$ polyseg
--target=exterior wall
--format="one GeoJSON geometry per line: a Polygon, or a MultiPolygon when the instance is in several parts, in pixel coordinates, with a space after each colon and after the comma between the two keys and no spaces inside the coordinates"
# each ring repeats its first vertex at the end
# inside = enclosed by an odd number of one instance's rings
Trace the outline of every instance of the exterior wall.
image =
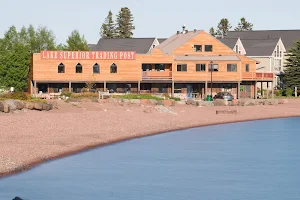
{"type": "Polygon", "coordinates": [[[268,57],[250,57],[252,58],[260,62],[260,63],[256,65],[256,71],[259,72],[272,72],[271,63],[270,58],[268,57]]]}

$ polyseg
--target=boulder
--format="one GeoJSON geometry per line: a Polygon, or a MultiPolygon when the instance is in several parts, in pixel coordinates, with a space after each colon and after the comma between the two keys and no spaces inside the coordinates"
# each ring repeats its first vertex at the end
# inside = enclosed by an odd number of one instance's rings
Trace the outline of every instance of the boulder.
{"type": "Polygon", "coordinates": [[[158,101],[153,99],[151,99],[149,100],[152,105],[158,105],[158,101]]]}
{"type": "Polygon", "coordinates": [[[214,103],[211,101],[197,101],[197,106],[202,107],[210,107],[214,106],[214,103]]]}
{"type": "Polygon", "coordinates": [[[140,104],[141,101],[138,99],[130,99],[130,103],[135,104],[140,104]]]}
{"type": "Polygon", "coordinates": [[[5,100],[4,103],[9,105],[9,109],[12,111],[17,110],[17,107],[15,103],[15,100],[8,99],[10,100],[5,100]]]}
{"type": "Polygon", "coordinates": [[[163,105],[167,107],[170,107],[175,105],[175,101],[173,100],[163,100],[163,105]]]}
{"type": "Polygon", "coordinates": [[[153,108],[151,107],[147,107],[142,111],[145,113],[151,113],[153,110],[153,108]]]}
{"type": "Polygon", "coordinates": [[[35,110],[39,110],[42,111],[43,109],[43,103],[37,102],[35,103],[34,104],[34,108],[35,110]]]}
{"type": "Polygon", "coordinates": [[[34,108],[34,103],[32,102],[28,102],[25,104],[25,108],[31,110],[35,109],[34,108]]]}
{"type": "Polygon", "coordinates": [[[5,113],[9,113],[10,112],[10,108],[9,104],[5,103],[4,104],[4,111],[5,113]]]}
{"type": "Polygon", "coordinates": [[[17,110],[21,110],[24,109],[25,106],[23,102],[16,100],[14,101],[16,102],[14,102],[17,109],[17,110]]]}
{"type": "Polygon", "coordinates": [[[4,112],[4,103],[0,101],[0,112],[4,112]]]}
{"type": "Polygon", "coordinates": [[[215,107],[216,106],[226,106],[227,104],[227,102],[225,100],[221,99],[215,99],[213,103],[215,107]]]}
{"type": "Polygon", "coordinates": [[[45,103],[43,103],[42,106],[42,110],[46,110],[47,111],[51,110],[51,108],[49,104],[45,103]]]}
{"type": "Polygon", "coordinates": [[[151,101],[147,99],[141,99],[140,102],[141,105],[151,105],[151,101]]]}

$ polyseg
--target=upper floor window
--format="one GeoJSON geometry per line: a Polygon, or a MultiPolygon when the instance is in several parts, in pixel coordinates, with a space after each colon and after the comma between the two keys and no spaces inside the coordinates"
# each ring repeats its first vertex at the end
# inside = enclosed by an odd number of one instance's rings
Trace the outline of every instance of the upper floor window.
{"type": "Polygon", "coordinates": [[[202,52],[202,45],[194,45],[194,51],[197,52],[202,52]]]}
{"type": "Polygon", "coordinates": [[[217,64],[209,64],[209,72],[213,71],[214,72],[218,72],[219,70],[219,65],[217,64]]]}
{"type": "Polygon", "coordinates": [[[196,64],[196,71],[199,72],[205,72],[206,70],[206,64],[196,64]]]}
{"type": "Polygon", "coordinates": [[[94,75],[95,74],[99,74],[100,72],[100,67],[97,62],[95,65],[94,63],[93,70],[94,75]]]}
{"type": "Polygon", "coordinates": [[[279,57],[282,57],[282,51],[279,52],[279,57]]]}
{"type": "Polygon", "coordinates": [[[246,64],[245,67],[245,71],[248,72],[250,71],[249,64],[246,64]]]}
{"type": "Polygon", "coordinates": [[[236,53],[239,53],[239,46],[237,44],[235,47],[236,53]]]}
{"type": "Polygon", "coordinates": [[[76,66],[76,73],[82,73],[82,66],[79,62],[76,66]]]}
{"type": "Polygon", "coordinates": [[[227,72],[237,72],[237,64],[227,64],[227,72]]]}
{"type": "Polygon", "coordinates": [[[110,67],[110,73],[117,73],[117,66],[114,62],[110,67]]]}
{"type": "Polygon", "coordinates": [[[155,70],[158,71],[165,71],[165,65],[163,64],[155,64],[155,70]]]}
{"type": "Polygon", "coordinates": [[[211,45],[205,45],[205,52],[212,52],[213,50],[213,46],[211,45]]]}
{"type": "Polygon", "coordinates": [[[177,67],[177,71],[182,71],[186,72],[187,70],[187,64],[178,64],[177,67]]]}
{"type": "Polygon", "coordinates": [[[58,73],[65,73],[65,65],[62,63],[61,62],[58,66],[58,73]]]}
{"type": "Polygon", "coordinates": [[[150,64],[142,64],[142,71],[152,71],[152,65],[150,64]]]}

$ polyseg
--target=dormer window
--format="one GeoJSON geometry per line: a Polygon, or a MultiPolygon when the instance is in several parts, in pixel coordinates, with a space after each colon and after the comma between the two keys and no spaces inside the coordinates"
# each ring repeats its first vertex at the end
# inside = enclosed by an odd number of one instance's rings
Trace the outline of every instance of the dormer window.
{"type": "Polygon", "coordinates": [[[237,44],[235,48],[236,53],[237,53],[241,52],[239,50],[239,46],[237,44]]]}
{"type": "Polygon", "coordinates": [[[194,51],[197,52],[202,52],[202,45],[194,45],[194,51]]]}
{"type": "Polygon", "coordinates": [[[155,44],[153,44],[152,48],[155,48],[155,44]]]}

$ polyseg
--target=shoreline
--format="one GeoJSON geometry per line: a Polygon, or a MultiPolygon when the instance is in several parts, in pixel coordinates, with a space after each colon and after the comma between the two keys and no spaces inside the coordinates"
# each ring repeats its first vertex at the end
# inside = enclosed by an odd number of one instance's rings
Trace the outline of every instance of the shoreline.
{"type": "MultiPolygon", "coordinates": [[[[157,135],[171,132],[184,130],[194,128],[234,123],[264,120],[272,119],[285,118],[300,117],[300,108],[292,113],[276,113],[275,115],[263,116],[258,115],[256,116],[249,116],[249,115],[245,118],[239,117],[238,113],[236,117],[227,115],[221,115],[214,121],[209,120],[206,122],[199,121],[195,123],[190,124],[186,122],[190,119],[185,120],[180,124],[173,127],[161,126],[155,130],[144,130],[135,134],[126,134],[118,136],[112,137],[106,140],[100,140],[94,143],[88,143],[84,144],[79,147],[72,147],[64,149],[62,152],[51,152],[50,155],[44,157],[38,157],[26,162],[11,170],[0,171],[0,180],[4,178],[24,172],[32,169],[38,166],[47,162],[63,158],[85,152],[98,148],[109,145],[111,145],[130,140],[135,139],[157,135]]],[[[50,113],[42,112],[41,114],[47,116],[54,115],[57,113],[50,113]]],[[[278,106],[266,106],[267,109],[271,109],[278,106]]],[[[296,106],[300,107],[300,101],[298,101],[296,106]]],[[[214,111],[217,109],[210,109],[210,114],[214,111]]],[[[162,117],[165,118],[166,113],[164,113],[162,117]]],[[[185,104],[183,107],[187,107],[185,104]]],[[[83,112],[89,112],[88,110],[83,112]]],[[[285,107],[288,105],[286,103],[285,107]]],[[[151,113],[149,116],[151,117],[151,113]]],[[[132,129],[133,127],[129,127],[132,129]]],[[[117,108],[120,109],[120,107],[117,108]]]]}

